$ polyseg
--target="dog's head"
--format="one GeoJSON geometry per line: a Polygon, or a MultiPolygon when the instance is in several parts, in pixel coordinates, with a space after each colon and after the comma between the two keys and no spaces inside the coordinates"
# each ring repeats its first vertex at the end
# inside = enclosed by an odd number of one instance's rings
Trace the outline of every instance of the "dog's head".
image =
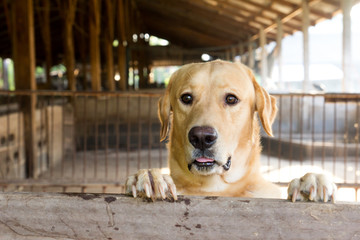
{"type": "Polygon", "coordinates": [[[168,134],[170,123],[170,154],[176,154],[180,156],[174,156],[179,162],[180,167],[197,175],[205,175],[221,174],[227,172],[232,168],[245,164],[235,157],[242,154],[246,155],[259,138],[253,135],[258,134],[258,130],[254,133],[255,126],[254,115],[256,111],[267,134],[272,135],[271,126],[276,114],[275,98],[271,97],[256,81],[250,69],[241,64],[219,61],[185,65],[173,74],[164,95],[159,101],[159,116],[161,123],[161,139],[164,140],[168,134]]]}

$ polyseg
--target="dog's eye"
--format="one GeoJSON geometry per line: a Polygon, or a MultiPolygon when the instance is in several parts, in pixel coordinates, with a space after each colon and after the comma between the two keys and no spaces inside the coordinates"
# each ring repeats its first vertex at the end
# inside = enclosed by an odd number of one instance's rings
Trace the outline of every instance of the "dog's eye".
{"type": "Polygon", "coordinates": [[[235,105],[239,101],[237,97],[231,94],[228,94],[225,99],[226,104],[231,105],[235,105]]]}
{"type": "Polygon", "coordinates": [[[188,93],[181,95],[180,100],[181,98],[181,100],[184,104],[188,105],[192,104],[193,100],[193,98],[191,94],[186,94],[188,93]]]}

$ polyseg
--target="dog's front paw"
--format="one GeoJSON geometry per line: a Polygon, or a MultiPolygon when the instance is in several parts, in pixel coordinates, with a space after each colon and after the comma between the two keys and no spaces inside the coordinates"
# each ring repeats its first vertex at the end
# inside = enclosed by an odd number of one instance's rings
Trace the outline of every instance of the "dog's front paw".
{"type": "Polygon", "coordinates": [[[336,193],[337,189],[336,185],[325,175],[321,174],[307,173],[303,177],[299,179],[295,179],[290,182],[288,188],[288,199],[293,202],[298,201],[320,201],[327,202],[330,200],[333,202],[335,202],[336,193]]]}
{"type": "Polygon", "coordinates": [[[174,198],[172,199],[177,200],[176,187],[171,177],[165,174],[161,174],[160,169],[143,169],[138,171],[138,173],[129,177],[126,182],[126,194],[132,194],[134,198],[139,197],[144,197],[151,198],[152,200],[156,199],[174,198]]]}

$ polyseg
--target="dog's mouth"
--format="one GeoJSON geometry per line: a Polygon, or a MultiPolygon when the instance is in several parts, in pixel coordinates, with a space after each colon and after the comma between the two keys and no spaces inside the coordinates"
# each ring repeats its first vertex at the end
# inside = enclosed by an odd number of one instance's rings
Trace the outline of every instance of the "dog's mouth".
{"type": "Polygon", "coordinates": [[[209,172],[215,168],[217,166],[222,166],[225,171],[227,171],[230,169],[231,163],[231,157],[228,157],[228,159],[226,163],[222,165],[214,159],[210,158],[202,157],[198,157],[200,158],[197,158],[191,163],[188,165],[189,172],[190,170],[191,172],[192,166],[195,166],[197,171],[202,172],[209,172]]]}

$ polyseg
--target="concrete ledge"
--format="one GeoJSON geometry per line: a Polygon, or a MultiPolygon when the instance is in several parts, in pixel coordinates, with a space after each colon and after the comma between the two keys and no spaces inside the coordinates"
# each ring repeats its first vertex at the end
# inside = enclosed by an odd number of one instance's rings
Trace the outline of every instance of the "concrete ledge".
{"type": "Polygon", "coordinates": [[[283,200],[210,197],[197,197],[181,196],[177,202],[163,201],[153,202],[141,199],[136,199],[123,195],[89,194],[15,193],[0,193],[0,227],[1,239],[148,239],[312,239],[360,239],[360,204],[339,203],[335,204],[307,203],[293,203],[283,200]]]}

